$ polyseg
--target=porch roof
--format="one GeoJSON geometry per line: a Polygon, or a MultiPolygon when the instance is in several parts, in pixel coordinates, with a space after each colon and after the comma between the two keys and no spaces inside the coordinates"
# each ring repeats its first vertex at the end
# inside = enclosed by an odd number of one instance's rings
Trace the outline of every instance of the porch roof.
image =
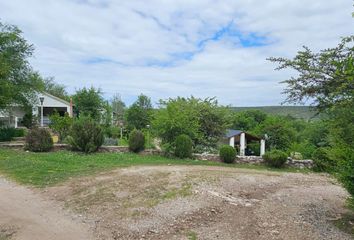
{"type": "Polygon", "coordinates": [[[263,138],[258,137],[241,130],[229,129],[228,129],[226,133],[225,137],[229,139],[229,138],[233,138],[232,137],[241,135],[241,133],[245,133],[247,139],[250,140],[259,141],[263,138]]]}

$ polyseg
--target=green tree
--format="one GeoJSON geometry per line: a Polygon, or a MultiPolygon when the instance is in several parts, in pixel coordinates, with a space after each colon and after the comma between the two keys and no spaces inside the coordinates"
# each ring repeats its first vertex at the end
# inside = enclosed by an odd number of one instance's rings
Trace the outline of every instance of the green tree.
{"type": "Polygon", "coordinates": [[[353,196],[354,194],[354,148],[353,150],[354,115],[354,36],[350,36],[342,39],[337,47],[323,50],[318,53],[313,53],[310,49],[305,47],[304,51],[299,51],[297,55],[292,59],[278,58],[270,58],[271,61],[279,64],[278,69],[284,69],[288,68],[296,70],[299,75],[283,82],[288,85],[285,91],[288,95],[288,102],[302,103],[307,99],[313,100],[313,103],[317,108],[319,112],[325,112],[328,117],[328,123],[330,128],[329,135],[329,157],[338,163],[337,170],[344,185],[353,196]]]}
{"type": "Polygon", "coordinates": [[[145,95],[141,94],[140,96],[139,94],[137,101],[134,102],[126,111],[126,115],[125,117],[128,125],[128,129],[131,130],[136,129],[140,130],[146,128],[148,124],[149,126],[151,123],[153,110],[151,102],[151,99],[145,95]]]}
{"type": "Polygon", "coordinates": [[[262,136],[267,135],[266,146],[269,149],[275,149],[286,150],[290,147],[292,143],[296,141],[296,132],[294,128],[288,122],[285,117],[279,116],[269,116],[264,122],[257,127],[256,132],[262,136]]]}
{"type": "Polygon", "coordinates": [[[54,77],[51,77],[43,79],[44,85],[44,91],[52,95],[67,101],[70,101],[70,97],[66,90],[66,89],[65,85],[59,84],[55,82],[54,77]]]}
{"type": "Polygon", "coordinates": [[[50,122],[49,127],[55,132],[59,135],[59,141],[62,142],[69,134],[69,132],[73,122],[73,120],[66,112],[64,116],[60,116],[58,112],[56,112],[50,116],[50,122]]]}
{"type": "Polygon", "coordinates": [[[113,113],[113,120],[116,124],[119,123],[123,122],[124,118],[125,108],[126,107],[124,102],[122,101],[121,96],[121,95],[117,93],[117,94],[114,95],[111,101],[111,105],[113,113]]]}
{"type": "Polygon", "coordinates": [[[36,73],[34,73],[27,59],[32,56],[34,50],[33,45],[30,44],[23,38],[22,33],[16,26],[4,24],[0,22],[0,109],[4,109],[13,104],[17,104],[25,106],[30,105],[31,101],[34,101],[36,94],[34,93],[43,89],[43,83],[36,73]]]}
{"type": "Polygon", "coordinates": [[[163,143],[173,144],[177,136],[184,134],[191,138],[195,146],[203,148],[200,151],[208,150],[204,148],[215,148],[218,141],[225,133],[228,123],[228,109],[218,106],[217,102],[214,98],[200,99],[192,97],[190,98],[185,98],[179,97],[175,99],[169,99],[166,101],[160,101],[160,108],[157,112],[152,126],[157,130],[157,134],[162,138],[163,143]]]}
{"type": "Polygon", "coordinates": [[[233,117],[232,124],[232,128],[235,129],[239,130],[248,131],[255,129],[257,125],[261,124],[267,118],[267,114],[259,110],[245,110],[247,111],[236,112],[233,117]]]}
{"type": "Polygon", "coordinates": [[[88,116],[92,118],[97,122],[100,122],[101,118],[101,113],[103,109],[104,105],[104,102],[101,91],[100,89],[95,89],[94,87],[88,88],[85,87],[77,91],[73,97],[73,101],[75,106],[76,111],[81,115],[88,116]]]}

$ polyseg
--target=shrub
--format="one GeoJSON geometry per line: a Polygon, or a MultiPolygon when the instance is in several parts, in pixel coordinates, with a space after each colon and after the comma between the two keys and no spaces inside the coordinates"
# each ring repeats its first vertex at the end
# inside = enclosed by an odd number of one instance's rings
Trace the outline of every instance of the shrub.
{"type": "Polygon", "coordinates": [[[22,124],[27,128],[31,128],[35,126],[35,119],[33,115],[32,111],[30,111],[26,113],[25,114],[22,119],[22,124]]]}
{"type": "Polygon", "coordinates": [[[315,171],[322,172],[329,172],[333,171],[337,164],[335,161],[330,158],[329,153],[329,149],[324,147],[320,147],[314,151],[312,155],[312,159],[314,163],[314,166],[313,170],[315,171]]]}
{"type": "Polygon", "coordinates": [[[226,145],[222,145],[219,152],[219,155],[222,161],[226,163],[233,163],[235,159],[236,155],[236,150],[232,146],[226,145]]]}
{"type": "Polygon", "coordinates": [[[104,138],[104,140],[103,145],[108,146],[117,146],[118,144],[118,139],[114,138],[104,138]]]}
{"type": "Polygon", "coordinates": [[[4,127],[0,129],[0,141],[11,141],[15,134],[15,128],[9,127],[4,127]]]}
{"type": "Polygon", "coordinates": [[[80,119],[76,120],[73,124],[70,132],[70,136],[67,138],[68,142],[74,150],[81,151],[87,153],[91,153],[97,151],[102,144],[103,144],[104,138],[103,132],[101,128],[98,123],[94,122],[91,118],[85,117],[81,117],[80,119]]]}
{"type": "Polygon", "coordinates": [[[271,150],[273,151],[266,152],[263,156],[264,161],[267,165],[272,167],[279,168],[283,166],[287,160],[287,155],[285,152],[278,150],[271,150]]]}
{"type": "Polygon", "coordinates": [[[188,135],[182,134],[177,137],[175,141],[175,149],[174,153],[176,157],[181,158],[188,158],[192,156],[192,150],[193,144],[191,139],[188,135]]]}
{"type": "Polygon", "coordinates": [[[120,136],[120,128],[116,126],[107,126],[109,127],[104,127],[104,134],[106,137],[111,138],[118,139],[120,136]]]}
{"type": "Polygon", "coordinates": [[[56,133],[59,135],[59,141],[62,142],[69,134],[70,129],[73,122],[73,120],[66,112],[64,116],[60,116],[59,113],[56,112],[50,116],[50,123],[49,127],[56,133]]]}
{"type": "Polygon", "coordinates": [[[53,147],[53,140],[49,131],[43,128],[34,128],[28,132],[26,138],[25,149],[34,152],[45,152],[50,151],[53,147]]]}
{"type": "Polygon", "coordinates": [[[130,133],[129,138],[129,147],[130,151],[136,152],[140,152],[140,151],[144,150],[145,141],[145,137],[143,133],[139,130],[134,130],[130,133]]]}
{"type": "Polygon", "coordinates": [[[303,157],[301,153],[299,152],[291,152],[290,155],[291,158],[295,160],[303,160],[303,157]]]}

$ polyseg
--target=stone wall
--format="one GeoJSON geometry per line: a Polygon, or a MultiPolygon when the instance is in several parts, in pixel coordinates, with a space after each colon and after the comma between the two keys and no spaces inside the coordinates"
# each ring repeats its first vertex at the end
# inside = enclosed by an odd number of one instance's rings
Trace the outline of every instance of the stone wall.
{"type": "MultiPolygon", "coordinates": [[[[311,160],[294,160],[290,158],[289,157],[285,165],[292,167],[301,168],[299,169],[308,168],[312,168],[313,166],[313,161],[311,160]]],[[[264,161],[262,157],[258,156],[236,156],[235,163],[257,164],[261,164],[264,161]]],[[[203,153],[205,154],[194,154],[194,157],[199,160],[205,160],[210,161],[221,162],[221,160],[218,154],[209,154],[203,153]]]]}
{"type": "Polygon", "coordinates": [[[286,163],[286,165],[293,167],[300,168],[300,169],[309,168],[313,168],[314,165],[313,160],[308,159],[306,160],[295,160],[289,157],[286,163]]]}

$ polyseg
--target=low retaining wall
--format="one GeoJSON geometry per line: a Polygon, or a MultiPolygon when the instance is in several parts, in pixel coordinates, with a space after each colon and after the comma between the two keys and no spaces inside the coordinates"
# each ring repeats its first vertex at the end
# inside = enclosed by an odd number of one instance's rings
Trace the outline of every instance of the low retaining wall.
{"type": "MultiPolygon", "coordinates": [[[[313,161],[311,160],[294,160],[290,158],[289,157],[285,165],[292,167],[301,168],[299,169],[308,168],[312,168],[313,166],[313,161]]],[[[236,156],[235,163],[257,164],[261,164],[264,161],[262,157],[258,156],[236,156]]],[[[215,154],[194,154],[194,157],[199,160],[221,162],[219,155],[215,154]]]]}

